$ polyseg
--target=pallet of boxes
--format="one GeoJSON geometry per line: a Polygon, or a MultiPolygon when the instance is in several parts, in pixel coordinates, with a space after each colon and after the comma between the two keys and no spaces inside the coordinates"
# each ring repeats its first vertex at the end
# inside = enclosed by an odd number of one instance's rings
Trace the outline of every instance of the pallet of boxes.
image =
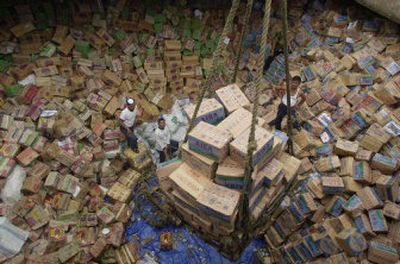
{"type": "MultiPolygon", "coordinates": [[[[216,98],[203,99],[193,130],[188,134],[188,142],[182,145],[182,160],[164,164],[158,169],[157,173],[164,191],[171,199],[175,207],[187,223],[212,238],[218,238],[231,235],[235,229],[241,192],[244,182],[244,168],[252,114],[248,109],[251,104],[235,83],[221,88],[216,91],[216,98]]],[[[275,135],[262,127],[266,125],[262,118],[257,118],[256,133],[257,148],[253,155],[253,164],[256,168],[253,173],[249,207],[253,218],[257,219],[278,193],[282,191],[286,184],[297,172],[301,162],[295,158],[283,153],[286,142],[285,136],[275,135]],[[288,162],[292,163],[289,167],[283,164],[288,162]]],[[[190,119],[193,115],[194,105],[189,105],[185,110],[190,119]]]]}

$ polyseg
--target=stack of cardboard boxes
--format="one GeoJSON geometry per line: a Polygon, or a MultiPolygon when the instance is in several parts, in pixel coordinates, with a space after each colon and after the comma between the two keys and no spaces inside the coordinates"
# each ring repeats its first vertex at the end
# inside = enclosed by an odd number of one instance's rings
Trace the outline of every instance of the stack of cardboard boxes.
{"type": "MultiPolygon", "coordinates": [[[[188,224],[193,225],[207,234],[213,237],[230,234],[234,231],[242,189],[244,185],[244,170],[252,116],[251,111],[244,109],[249,107],[250,102],[235,83],[221,88],[216,91],[217,100],[213,98],[203,100],[193,129],[188,136],[188,142],[182,146],[182,161],[175,161],[159,168],[158,173],[161,183],[170,182],[161,185],[165,193],[169,195],[176,207],[188,224]]],[[[252,217],[257,219],[276,196],[285,186],[287,182],[286,176],[296,173],[300,166],[300,160],[294,159],[294,166],[284,171],[282,162],[284,162],[282,154],[286,142],[263,127],[264,123],[262,119],[258,117],[256,128],[255,138],[257,147],[253,155],[253,165],[255,169],[253,175],[253,185],[251,186],[250,205],[252,217]]],[[[194,104],[185,109],[189,118],[193,117],[194,104]]]]}
{"type": "MultiPolygon", "coordinates": [[[[128,204],[139,175],[152,164],[142,144],[139,153],[123,151],[117,119],[125,96],[132,96],[144,110],[138,121],[155,120],[162,112],[170,109],[175,97],[188,96],[194,100],[199,93],[204,76],[211,68],[211,56],[223,25],[224,11],[206,11],[200,19],[189,10],[170,6],[158,13],[144,13],[126,1],[117,1],[116,6],[109,6],[105,15],[98,14],[97,7],[89,4],[56,5],[54,9],[42,11],[35,6],[17,5],[1,11],[4,26],[0,31],[0,54],[0,76],[0,184],[1,190],[9,178],[25,171],[26,177],[22,184],[22,197],[13,205],[7,204],[16,197],[1,196],[0,215],[8,217],[12,224],[30,233],[21,253],[9,261],[85,262],[111,255],[120,263],[134,263],[137,256],[134,244],[122,244],[123,224],[128,221],[130,210],[128,204]],[[134,170],[122,171],[122,165],[127,160],[134,170]],[[105,195],[112,199],[103,202],[105,195]]],[[[306,99],[304,104],[297,106],[297,117],[304,128],[293,136],[295,158],[283,152],[288,137],[279,131],[269,132],[281,100],[274,89],[285,77],[283,54],[274,58],[262,82],[261,106],[256,128],[257,149],[253,157],[254,170],[249,200],[252,217],[258,219],[271,202],[298,173],[307,181],[294,196],[286,197],[281,212],[265,236],[274,260],[283,263],[319,262],[323,255],[331,263],[350,261],[384,263],[395,263],[399,259],[400,231],[399,186],[400,119],[399,100],[400,74],[398,27],[388,20],[359,16],[360,6],[347,8],[345,14],[333,5],[322,6],[320,2],[308,6],[311,10],[304,10],[303,1],[292,1],[289,10],[292,25],[288,33],[290,48],[290,74],[301,76],[306,99]]],[[[217,90],[214,98],[203,99],[189,142],[182,146],[182,162],[165,163],[159,171],[160,185],[172,199],[187,222],[213,236],[232,234],[238,211],[251,117],[251,104],[254,100],[255,88],[253,83],[258,57],[259,25],[255,25],[245,36],[244,47],[235,84],[226,85],[220,75],[212,86],[217,90]]],[[[238,37],[228,44],[223,56],[226,73],[234,66],[232,47],[238,47],[238,37]]],[[[269,34],[272,42],[278,42],[281,20],[272,17],[269,34]]],[[[184,108],[188,117],[193,118],[194,104],[184,108]]],[[[259,14],[254,14],[252,22],[259,23],[259,14]]]]}

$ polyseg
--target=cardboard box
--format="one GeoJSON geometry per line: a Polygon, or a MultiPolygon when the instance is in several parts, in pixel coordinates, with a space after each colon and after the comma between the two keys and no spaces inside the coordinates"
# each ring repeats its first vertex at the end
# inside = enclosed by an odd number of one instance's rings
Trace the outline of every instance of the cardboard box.
{"type": "Polygon", "coordinates": [[[244,180],[244,168],[235,161],[228,156],[228,157],[219,164],[216,173],[215,182],[220,185],[230,188],[235,189],[241,189],[243,188],[244,180]]]}
{"type": "Polygon", "coordinates": [[[367,236],[376,236],[376,235],[372,230],[372,228],[368,217],[364,214],[360,214],[360,215],[355,217],[354,220],[354,222],[355,226],[360,233],[367,236]]]}
{"type": "Polygon", "coordinates": [[[135,153],[134,151],[129,148],[124,151],[124,154],[127,159],[127,160],[132,167],[140,172],[141,172],[150,166],[151,166],[152,162],[151,159],[147,153],[147,148],[143,145],[139,144],[139,153],[135,153]]]}
{"type": "Polygon", "coordinates": [[[80,225],[87,227],[92,227],[97,225],[98,224],[97,215],[94,213],[84,213],[80,215],[79,221],[80,225]]]}
{"type": "MultiPolygon", "coordinates": [[[[234,139],[240,135],[243,132],[249,128],[251,124],[252,114],[252,113],[245,109],[241,107],[240,107],[232,113],[230,115],[217,125],[217,127],[226,131],[229,132],[234,139]]],[[[260,118],[258,118],[258,123],[259,127],[264,125],[264,120],[260,118]]]]}
{"type": "Polygon", "coordinates": [[[100,256],[105,249],[107,245],[107,240],[105,238],[101,237],[96,241],[96,242],[90,249],[90,254],[94,257],[96,258],[100,256]]]}
{"type": "Polygon", "coordinates": [[[81,249],[78,241],[77,240],[73,240],[73,241],[69,243],[65,246],[59,249],[56,254],[57,258],[61,263],[65,263],[66,262],[73,257],[79,253],[80,249],[81,249]]]}
{"type": "Polygon", "coordinates": [[[113,116],[116,111],[121,107],[120,102],[118,98],[114,96],[108,103],[104,109],[104,112],[111,116],[113,116]]]}
{"type": "Polygon", "coordinates": [[[326,172],[330,171],[335,170],[341,166],[340,161],[338,157],[339,156],[328,156],[330,157],[320,158],[314,165],[314,166],[318,171],[322,172],[326,172]]]}
{"type": "Polygon", "coordinates": [[[374,209],[376,210],[372,210],[368,211],[368,213],[373,232],[387,232],[388,230],[388,226],[385,218],[383,212],[383,210],[379,209],[374,209]]]}
{"type": "Polygon", "coordinates": [[[320,179],[322,179],[322,188],[324,193],[331,194],[339,194],[343,192],[344,190],[344,183],[342,178],[334,176],[324,176],[320,179]]]}
{"type": "Polygon", "coordinates": [[[135,264],[138,260],[139,262],[139,255],[137,250],[137,246],[132,243],[134,242],[130,242],[130,243],[125,244],[119,248],[115,250],[115,260],[116,260],[118,264],[135,264]]]}
{"type": "Polygon", "coordinates": [[[19,144],[11,143],[5,143],[1,146],[0,151],[0,155],[4,157],[13,158],[16,156],[19,151],[21,147],[19,144]]]}
{"type": "Polygon", "coordinates": [[[360,150],[358,150],[355,158],[358,160],[370,161],[372,157],[372,151],[367,150],[360,148],[358,149],[360,150]]]}
{"type": "Polygon", "coordinates": [[[287,182],[291,182],[291,181],[296,175],[299,169],[302,161],[286,153],[282,153],[282,154],[278,159],[283,165],[284,163],[283,169],[284,173],[284,177],[286,181],[287,182]]]}
{"type": "Polygon", "coordinates": [[[199,154],[189,149],[189,147],[188,143],[186,143],[181,146],[181,150],[182,160],[192,168],[196,170],[202,174],[203,175],[212,180],[215,176],[215,172],[217,168],[217,163],[213,160],[199,154]]]}
{"type": "Polygon", "coordinates": [[[165,40],[164,42],[164,46],[166,50],[179,51],[181,50],[181,42],[178,40],[165,40]]]}
{"type": "Polygon", "coordinates": [[[361,200],[364,208],[367,210],[370,210],[384,206],[383,205],[383,203],[373,188],[366,186],[368,187],[365,187],[361,190],[357,192],[357,194],[361,200]]]}
{"type": "Polygon", "coordinates": [[[46,225],[49,221],[49,217],[48,212],[42,207],[43,206],[37,205],[26,215],[25,214],[25,219],[29,226],[34,230],[35,230],[46,225]]]}
{"type": "Polygon", "coordinates": [[[117,182],[113,184],[109,190],[108,189],[107,195],[113,199],[124,203],[128,201],[131,196],[132,192],[133,191],[119,182],[117,182]]]}
{"type": "Polygon", "coordinates": [[[339,138],[336,143],[335,146],[335,153],[340,156],[355,156],[358,150],[359,145],[358,142],[354,142],[342,139],[339,138]]]}
{"type": "Polygon", "coordinates": [[[40,177],[27,177],[24,182],[21,190],[25,193],[38,193],[40,190],[42,186],[42,182],[40,177]]]}
{"type": "Polygon", "coordinates": [[[58,44],[62,44],[68,33],[68,26],[58,25],[55,30],[55,32],[53,36],[52,41],[58,44]]]}
{"type": "Polygon", "coordinates": [[[240,192],[233,190],[231,190],[225,187],[217,185],[213,183],[209,183],[202,191],[198,197],[197,201],[201,206],[201,210],[211,217],[216,218],[225,222],[230,223],[234,223],[239,203],[240,192]]]}
{"type": "Polygon", "coordinates": [[[108,33],[104,28],[100,28],[96,33],[109,47],[114,46],[112,45],[116,42],[115,41],[108,33]]]}
{"type": "Polygon", "coordinates": [[[35,26],[31,23],[33,22],[24,22],[26,23],[21,23],[16,25],[9,30],[18,38],[30,32],[35,30],[35,26]]]}
{"type": "Polygon", "coordinates": [[[96,214],[99,219],[106,225],[111,223],[111,222],[115,220],[115,216],[111,210],[107,207],[105,206],[97,210],[96,214]]]}
{"type": "MultiPolygon", "coordinates": [[[[272,149],[274,143],[274,139],[273,135],[262,127],[256,126],[255,135],[255,139],[257,146],[253,154],[253,166],[263,161],[265,157],[269,154],[272,149]]],[[[242,133],[235,139],[230,143],[230,156],[240,164],[243,166],[245,165],[245,161],[247,154],[248,143],[250,132],[250,128],[242,133]]]]}
{"type": "Polygon", "coordinates": [[[170,160],[159,165],[159,166],[156,171],[156,174],[160,183],[160,185],[161,189],[165,192],[169,191],[172,187],[171,183],[169,180],[169,175],[177,169],[178,169],[182,162],[179,158],[175,158],[170,160]]]}
{"type": "Polygon", "coordinates": [[[385,201],[384,208],[383,207],[383,212],[384,216],[385,216],[398,221],[399,219],[400,221],[400,206],[397,204],[393,202],[387,201],[385,201]]]}
{"type": "Polygon", "coordinates": [[[203,176],[199,174],[193,169],[188,165],[186,163],[182,163],[176,170],[169,175],[169,179],[171,180],[174,190],[175,189],[186,199],[189,201],[196,201],[199,196],[209,182],[209,180],[203,176]]]}
{"type": "Polygon", "coordinates": [[[353,217],[356,217],[362,214],[363,210],[364,210],[361,199],[356,195],[353,195],[342,205],[343,209],[347,212],[353,217]]]}
{"type": "Polygon", "coordinates": [[[70,35],[68,35],[63,41],[59,47],[58,48],[59,51],[65,55],[68,55],[74,46],[75,44],[75,39],[70,35]]]}
{"type": "Polygon", "coordinates": [[[27,148],[19,154],[17,155],[16,160],[23,166],[27,166],[30,164],[39,157],[39,154],[30,147],[27,148]]]}
{"type": "Polygon", "coordinates": [[[138,172],[132,169],[128,169],[128,170],[123,171],[120,175],[118,179],[118,183],[119,182],[128,188],[133,189],[136,185],[142,175],[138,172]]]}
{"type": "MultiPolygon", "coordinates": [[[[284,176],[283,163],[276,159],[272,159],[266,166],[262,168],[257,171],[257,179],[261,177],[261,183],[267,187],[270,188],[273,186],[280,184],[284,176]]],[[[257,180],[253,180],[252,190],[257,189],[257,180]]]]}
{"type": "Polygon", "coordinates": [[[336,240],[339,245],[347,254],[347,255],[354,256],[358,256],[366,250],[368,246],[367,242],[363,235],[362,235],[355,230],[357,229],[346,229],[338,234],[336,237],[336,240]]]}
{"type": "Polygon", "coordinates": [[[381,172],[389,174],[393,173],[396,169],[398,167],[396,159],[387,157],[378,153],[376,153],[373,158],[371,164],[371,168],[380,170],[381,172]]]}
{"type": "Polygon", "coordinates": [[[355,158],[351,157],[340,158],[340,163],[341,163],[339,175],[343,177],[344,176],[348,176],[353,177],[354,173],[354,159],[355,158]]]}
{"type": "Polygon", "coordinates": [[[213,160],[222,161],[228,154],[228,145],[232,137],[226,132],[214,126],[202,121],[197,125],[194,128],[189,134],[188,141],[189,149],[192,150],[213,160]]]}
{"type": "Polygon", "coordinates": [[[388,200],[394,202],[396,202],[399,196],[399,177],[381,175],[376,181],[376,190],[377,192],[384,201],[388,200]]]}
{"type": "Polygon", "coordinates": [[[4,114],[0,116],[0,128],[3,130],[8,130],[11,126],[14,121],[14,118],[13,117],[9,115],[4,114]]]}
{"type": "MultiPolygon", "coordinates": [[[[213,99],[204,99],[201,104],[195,121],[195,125],[199,124],[202,121],[212,124],[217,124],[225,118],[225,114],[223,106],[216,100],[212,98],[213,99]]],[[[189,105],[184,107],[184,110],[189,119],[192,119],[194,115],[195,105],[189,105]]]]}
{"type": "Polygon", "coordinates": [[[355,181],[364,182],[362,183],[371,184],[372,182],[372,173],[369,164],[365,161],[356,161],[354,164],[354,168],[353,177],[355,181]]]}
{"type": "Polygon", "coordinates": [[[121,85],[122,80],[121,79],[118,75],[114,73],[109,70],[105,70],[102,75],[102,80],[108,85],[112,85],[117,86],[121,85]]]}
{"type": "Polygon", "coordinates": [[[315,147],[315,139],[313,139],[311,135],[306,131],[305,130],[301,130],[301,131],[293,136],[293,140],[295,144],[299,147],[300,150],[304,151],[308,151],[315,147]]]}
{"type": "Polygon", "coordinates": [[[113,210],[115,215],[115,219],[120,222],[125,223],[127,223],[129,220],[131,216],[132,211],[130,207],[125,203],[117,202],[114,206],[113,210]]]}
{"type": "Polygon", "coordinates": [[[46,178],[50,171],[50,167],[46,164],[41,162],[37,162],[28,172],[27,174],[28,176],[39,177],[37,178],[42,179],[46,178]]]}
{"type": "Polygon", "coordinates": [[[226,86],[216,90],[216,97],[223,105],[228,113],[231,113],[241,107],[246,107],[250,106],[250,102],[245,95],[240,89],[238,85],[236,84],[232,84],[227,86],[226,86]]]}
{"type": "Polygon", "coordinates": [[[369,241],[368,256],[368,260],[373,261],[371,262],[386,264],[392,263],[396,263],[399,259],[399,255],[396,249],[388,244],[383,243],[378,241],[371,241],[370,243],[369,241]]]}

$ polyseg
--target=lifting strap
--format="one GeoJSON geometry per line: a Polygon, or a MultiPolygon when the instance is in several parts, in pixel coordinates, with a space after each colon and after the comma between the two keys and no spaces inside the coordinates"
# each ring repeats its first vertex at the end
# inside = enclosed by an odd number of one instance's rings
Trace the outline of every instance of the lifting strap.
{"type": "Polygon", "coordinates": [[[203,84],[200,96],[197,98],[197,102],[195,107],[193,116],[191,118],[187,132],[184,142],[187,142],[188,135],[193,128],[196,119],[202,102],[204,97],[205,97],[206,93],[210,88],[212,82],[217,73],[218,65],[217,65],[221,55],[226,46],[224,42],[226,41],[228,33],[232,28],[233,22],[237,12],[241,0],[233,0],[233,2],[224,27],[223,31],[219,39],[217,47],[213,55],[211,69],[209,74],[203,84]]]}
{"type": "Polygon", "coordinates": [[[287,106],[287,115],[288,141],[288,146],[289,154],[293,155],[293,145],[292,136],[293,126],[292,117],[291,94],[291,79],[289,71],[288,46],[288,42],[287,33],[288,29],[287,20],[287,0],[283,0],[282,3],[282,11],[283,15],[282,19],[283,29],[284,53],[285,62],[286,84],[287,106]]]}
{"type": "Polygon", "coordinates": [[[253,5],[254,0],[248,0],[247,3],[243,22],[242,29],[240,33],[239,40],[239,45],[235,60],[235,65],[234,72],[230,81],[230,83],[234,83],[236,80],[238,70],[241,56],[244,39],[244,36],[247,30],[249,23],[251,13],[253,5]]]}
{"type": "Polygon", "coordinates": [[[255,139],[255,132],[256,128],[259,104],[259,100],[261,87],[261,82],[264,74],[263,72],[265,60],[266,49],[268,32],[269,28],[271,5],[271,0],[266,0],[265,3],[261,37],[260,50],[258,60],[257,75],[256,73],[255,82],[256,92],[254,102],[253,101],[252,117],[247,153],[245,164],[246,164],[244,176],[244,185],[242,190],[241,203],[242,203],[239,209],[239,219],[242,223],[242,226],[246,232],[245,231],[245,235],[249,233],[250,222],[249,220],[250,216],[250,212],[248,212],[248,200],[249,189],[251,185],[251,176],[254,169],[252,156],[257,147],[255,139]]]}
{"type": "MultiPolygon", "coordinates": [[[[282,192],[273,200],[271,202],[264,212],[263,216],[256,221],[253,226],[254,230],[253,231],[255,236],[264,232],[271,226],[276,218],[281,212],[279,209],[282,202],[286,195],[294,195],[295,191],[298,187],[301,182],[298,178],[297,173],[287,184],[282,192]]],[[[290,95],[291,97],[290,84],[291,78],[289,72],[288,47],[287,34],[288,30],[287,21],[287,0],[282,0],[282,19],[283,29],[284,51],[285,60],[286,82],[287,95],[288,101],[287,100],[288,113],[288,124],[287,122],[289,141],[288,140],[289,148],[289,153],[293,155],[292,128],[293,123],[291,121],[291,114],[290,95]]]]}

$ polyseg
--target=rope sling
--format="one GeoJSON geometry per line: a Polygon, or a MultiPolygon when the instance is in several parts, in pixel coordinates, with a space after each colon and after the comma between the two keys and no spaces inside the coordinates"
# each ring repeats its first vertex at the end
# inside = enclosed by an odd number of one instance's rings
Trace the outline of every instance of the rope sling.
{"type": "Polygon", "coordinates": [[[254,0],[248,0],[247,2],[242,29],[240,33],[239,40],[239,45],[238,50],[236,54],[235,61],[235,65],[234,72],[231,79],[230,78],[230,83],[232,83],[236,81],[237,74],[239,67],[240,59],[244,40],[244,36],[246,32],[249,25],[249,22],[254,0]]]}
{"type": "MultiPolygon", "coordinates": [[[[238,221],[239,227],[246,238],[259,235],[261,231],[265,231],[271,223],[274,215],[278,213],[278,208],[286,193],[294,189],[297,177],[294,177],[279,197],[273,201],[261,218],[255,221],[251,217],[248,209],[249,203],[249,191],[251,184],[251,176],[254,170],[253,161],[253,154],[257,147],[255,135],[259,105],[259,98],[261,94],[261,83],[263,75],[270,18],[271,8],[271,0],[265,0],[264,13],[262,24],[262,28],[260,48],[257,64],[256,76],[254,82],[256,90],[255,98],[253,103],[252,116],[247,152],[245,162],[244,185],[242,189],[239,207],[238,221]],[[255,230],[251,231],[252,227],[255,230]]],[[[226,21],[223,31],[218,42],[217,48],[213,55],[211,68],[210,72],[202,86],[200,95],[197,99],[196,106],[187,131],[184,142],[186,142],[189,134],[193,128],[202,102],[210,88],[211,84],[218,72],[218,62],[222,53],[225,48],[224,41],[232,27],[235,16],[240,3],[240,0],[234,0],[226,21]]],[[[236,59],[234,73],[231,82],[235,82],[237,74],[239,62],[243,44],[244,36],[248,26],[253,4],[253,0],[248,0],[246,6],[244,22],[239,38],[239,47],[235,59],[236,59]]],[[[282,12],[283,12],[283,33],[285,60],[286,80],[286,85],[288,97],[290,99],[290,79],[288,61],[287,22],[287,1],[283,0],[282,12]]],[[[289,151],[291,154],[293,149],[291,140],[292,136],[292,127],[290,115],[291,111],[290,101],[288,104],[288,119],[289,151]]]]}
{"type": "MultiPolygon", "coordinates": [[[[264,60],[266,52],[266,48],[270,17],[271,4],[271,0],[266,0],[264,10],[264,14],[262,26],[261,41],[256,77],[254,82],[256,89],[255,99],[253,103],[252,118],[247,152],[244,182],[244,186],[242,190],[241,200],[239,210],[239,220],[242,224],[240,226],[244,227],[243,223],[248,223],[247,219],[248,211],[248,196],[251,179],[251,175],[254,169],[252,163],[253,162],[252,157],[256,148],[255,133],[258,113],[261,82],[263,76],[264,60]]],[[[202,87],[201,94],[197,101],[193,116],[192,116],[184,142],[187,142],[188,135],[193,128],[202,102],[208,90],[209,91],[211,82],[214,78],[217,72],[217,63],[225,46],[223,45],[229,31],[232,27],[234,18],[240,3],[240,0],[234,0],[218,43],[217,48],[213,55],[211,70],[202,87]]],[[[247,7],[245,13],[245,22],[249,20],[253,3],[253,0],[248,0],[247,7]]],[[[246,24],[245,24],[240,35],[240,45],[242,44],[244,32],[246,29],[246,24]]],[[[240,58],[241,48],[241,46],[235,60],[237,65],[240,58]]],[[[238,68],[235,64],[235,76],[238,68]]]]}
{"type": "Polygon", "coordinates": [[[244,176],[244,185],[242,190],[242,194],[241,205],[239,209],[239,220],[241,223],[242,228],[246,231],[244,235],[249,234],[250,223],[249,219],[250,215],[248,211],[248,201],[249,189],[251,185],[251,176],[253,172],[254,168],[253,163],[253,154],[257,147],[255,136],[256,125],[258,121],[257,119],[259,106],[259,99],[261,92],[261,83],[263,76],[263,72],[265,60],[267,41],[268,32],[269,28],[271,5],[271,0],[266,0],[265,2],[263,19],[262,26],[260,49],[258,60],[258,64],[257,71],[255,79],[255,83],[256,91],[254,102],[253,101],[252,117],[247,153],[245,163],[246,164],[244,176]]]}
{"type": "Polygon", "coordinates": [[[193,115],[189,124],[189,127],[186,135],[184,141],[185,142],[187,141],[188,135],[193,128],[196,119],[203,99],[205,97],[206,93],[210,89],[211,83],[217,73],[218,65],[217,65],[223,50],[225,49],[224,41],[226,39],[230,29],[232,28],[233,22],[241,0],[234,0],[228,15],[227,20],[224,26],[223,31],[218,42],[217,47],[213,55],[211,69],[209,74],[204,82],[202,86],[201,93],[197,100],[193,115]]]}

